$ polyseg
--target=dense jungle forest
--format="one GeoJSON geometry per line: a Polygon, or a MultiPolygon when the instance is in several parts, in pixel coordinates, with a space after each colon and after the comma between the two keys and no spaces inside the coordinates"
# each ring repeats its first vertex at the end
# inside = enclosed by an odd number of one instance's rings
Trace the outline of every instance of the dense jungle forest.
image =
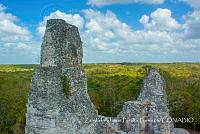
{"type": "MultiPolygon", "coordinates": [[[[170,114],[172,118],[194,118],[193,122],[189,123],[186,123],[179,121],[175,123],[175,127],[180,128],[184,128],[190,130],[196,131],[200,131],[200,63],[114,63],[101,63],[97,64],[84,64],[84,68],[87,75],[88,83],[88,91],[91,100],[94,104],[99,113],[99,114],[107,116],[116,116],[121,110],[124,102],[131,100],[136,100],[139,94],[142,83],[145,76],[148,72],[148,69],[152,66],[156,66],[159,70],[160,74],[163,76],[166,81],[167,92],[170,114]]],[[[26,108],[27,98],[28,100],[28,94],[30,90],[30,86],[31,78],[34,72],[33,68],[38,65],[0,65],[0,134],[23,134],[24,132],[26,108]]]]}

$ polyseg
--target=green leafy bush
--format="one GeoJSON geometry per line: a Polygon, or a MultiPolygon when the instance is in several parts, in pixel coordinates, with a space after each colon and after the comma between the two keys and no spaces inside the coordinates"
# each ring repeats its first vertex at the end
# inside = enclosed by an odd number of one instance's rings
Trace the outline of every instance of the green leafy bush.
{"type": "Polygon", "coordinates": [[[70,86],[70,82],[67,76],[66,75],[62,75],[64,76],[61,76],[61,83],[63,87],[62,92],[65,94],[66,98],[69,98],[71,94],[70,86]]]}

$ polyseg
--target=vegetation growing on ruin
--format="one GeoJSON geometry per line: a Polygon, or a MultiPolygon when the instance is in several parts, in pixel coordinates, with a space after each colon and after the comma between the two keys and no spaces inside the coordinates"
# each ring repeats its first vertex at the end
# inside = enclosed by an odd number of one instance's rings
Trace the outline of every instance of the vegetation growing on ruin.
{"type": "MultiPolygon", "coordinates": [[[[120,64],[85,64],[84,67],[87,75],[88,81],[88,92],[92,101],[99,112],[99,114],[109,116],[115,116],[121,109],[124,102],[130,100],[135,100],[139,93],[141,84],[144,77],[148,71],[148,68],[153,65],[159,68],[161,74],[167,82],[167,92],[169,104],[170,114],[173,118],[194,118],[194,122],[190,123],[185,123],[179,122],[175,123],[175,127],[189,128],[197,131],[200,127],[200,113],[199,115],[200,107],[200,63],[173,63],[169,64],[165,63],[159,64],[133,63],[122,63],[120,64]]],[[[33,67],[37,65],[0,65],[0,134],[9,134],[7,133],[23,134],[24,130],[25,121],[26,105],[28,96],[27,95],[30,90],[30,86],[31,77],[33,73],[33,67]]],[[[69,88],[67,76],[63,81],[64,87],[69,88]]],[[[67,90],[67,94],[69,93],[67,90]]]]}
{"type": "Polygon", "coordinates": [[[65,94],[66,98],[69,98],[71,94],[70,83],[70,82],[67,76],[66,75],[62,75],[64,76],[61,76],[61,83],[63,87],[62,92],[65,94]]]}

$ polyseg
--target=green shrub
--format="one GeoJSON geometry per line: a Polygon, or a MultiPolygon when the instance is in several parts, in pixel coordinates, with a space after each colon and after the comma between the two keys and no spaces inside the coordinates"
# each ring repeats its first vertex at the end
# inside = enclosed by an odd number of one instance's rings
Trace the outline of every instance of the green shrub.
{"type": "Polygon", "coordinates": [[[70,82],[67,76],[66,75],[62,75],[64,76],[61,76],[61,83],[63,87],[62,92],[65,94],[66,98],[69,98],[71,94],[70,83],[70,82]]]}

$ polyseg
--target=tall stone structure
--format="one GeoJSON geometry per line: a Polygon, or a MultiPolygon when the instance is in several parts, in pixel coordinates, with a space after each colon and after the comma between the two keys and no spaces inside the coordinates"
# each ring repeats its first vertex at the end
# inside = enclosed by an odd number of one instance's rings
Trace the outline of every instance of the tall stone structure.
{"type": "Polygon", "coordinates": [[[79,35],[78,28],[65,22],[64,20],[56,19],[48,20],[41,51],[41,60],[40,67],[35,68],[35,72],[32,78],[31,90],[28,101],[27,107],[26,124],[26,129],[25,127],[26,134],[75,134],[84,127],[87,134],[86,128],[94,129],[95,124],[88,123],[89,120],[93,120],[98,117],[97,112],[91,102],[87,92],[87,80],[84,71],[82,67],[82,43],[79,35]],[[63,77],[65,82],[69,82],[68,97],[64,92],[63,77]]]}
{"type": "Polygon", "coordinates": [[[41,62],[39,67],[35,68],[35,72],[32,78],[31,89],[27,105],[26,123],[25,132],[27,134],[127,134],[125,133],[134,134],[142,133],[145,134],[149,133],[156,134],[168,134],[172,133],[173,123],[165,120],[160,122],[151,120],[160,119],[170,119],[165,90],[165,82],[159,74],[157,68],[152,68],[147,77],[144,79],[144,83],[141,92],[137,101],[125,102],[123,109],[116,118],[112,118],[112,121],[107,121],[108,117],[104,117],[98,114],[87,93],[87,81],[85,73],[82,67],[82,58],[83,54],[82,49],[82,42],[79,35],[78,28],[65,22],[64,20],[56,19],[47,20],[47,25],[42,45],[41,54],[41,62]]]}

